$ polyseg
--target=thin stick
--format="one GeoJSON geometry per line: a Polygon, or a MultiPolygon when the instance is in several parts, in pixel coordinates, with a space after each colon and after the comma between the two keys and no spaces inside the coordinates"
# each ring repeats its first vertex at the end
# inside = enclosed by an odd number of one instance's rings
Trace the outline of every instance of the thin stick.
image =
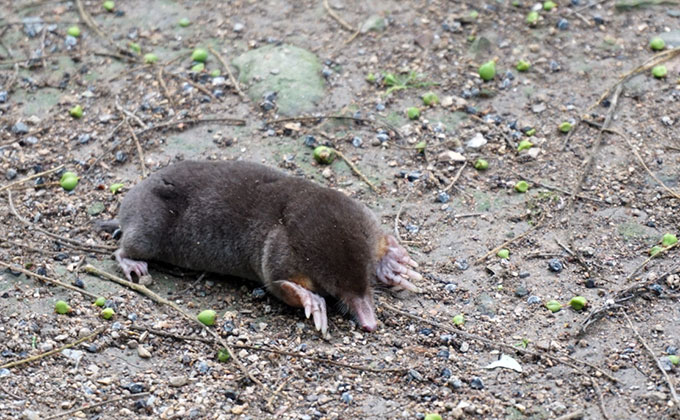
{"type": "Polygon", "coordinates": [[[70,290],[77,292],[81,294],[89,297],[96,300],[99,296],[72,285],[62,282],[58,280],[35,273],[20,267],[10,265],[10,264],[0,261],[0,266],[4,267],[13,271],[17,271],[22,273],[28,276],[33,277],[48,283],[70,290]]]}
{"type": "Polygon", "coordinates": [[[361,180],[369,186],[372,191],[377,193],[378,191],[374,184],[371,183],[371,182],[343,153],[336,149],[334,150],[338,157],[340,157],[350,168],[361,180]]]}
{"type": "Polygon", "coordinates": [[[216,56],[218,60],[222,65],[227,73],[237,93],[241,98],[246,99],[246,96],[242,90],[241,90],[237,80],[232,72],[230,67],[224,58],[211,46],[207,47],[211,53],[216,56]]]}
{"type": "Polygon", "coordinates": [[[195,88],[213,99],[221,102],[223,100],[222,99],[215,96],[211,92],[201,85],[197,83],[196,83],[190,79],[178,74],[174,73],[171,72],[170,75],[193,86],[195,88]]]}
{"type": "Polygon", "coordinates": [[[142,174],[142,178],[146,178],[148,174],[145,164],[144,160],[144,153],[138,138],[134,130],[126,118],[126,124],[136,146],[136,147],[140,161],[140,163],[142,174]]]}
{"type": "Polygon", "coordinates": [[[267,387],[253,375],[251,371],[246,368],[231,348],[222,337],[217,334],[213,329],[209,328],[203,324],[195,317],[190,315],[175,303],[160,296],[143,285],[130,282],[121,278],[103,271],[89,264],[83,267],[84,272],[94,274],[127,287],[140,293],[148,297],[155,302],[159,304],[168,306],[176,311],[186,319],[191,322],[200,325],[208,334],[212,335],[219,344],[228,351],[232,358],[244,375],[245,375],[254,383],[260,386],[266,391],[267,387]]]}
{"type": "Polygon", "coordinates": [[[117,50],[123,57],[117,56],[117,58],[123,58],[129,61],[136,61],[127,50],[124,49],[119,46],[109,37],[103,32],[92,18],[87,12],[84,7],[82,0],[76,0],[76,5],[79,12],[81,18],[86,25],[90,28],[101,38],[107,42],[117,50]]]}
{"type": "Polygon", "coordinates": [[[399,228],[400,218],[404,203],[407,201],[411,194],[413,190],[410,190],[401,202],[394,220],[394,230],[395,236],[398,241],[398,242],[402,242],[399,231],[399,228]]]}
{"type": "Polygon", "coordinates": [[[467,165],[467,161],[465,161],[454,177],[450,184],[442,191],[447,192],[456,184],[456,183],[460,177],[463,171],[467,165]]]}
{"type": "Polygon", "coordinates": [[[376,373],[402,373],[409,370],[406,368],[374,368],[366,366],[355,365],[318,357],[307,355],[297,352],[292,352],[269,347],[260,347],[248,345],[243,345],[235,344],[234,348],[266,352],[294,357],[297,357],[319,363],[355,370],[376,373]]]}
{"type": "MultiPolygon", "coordinates": [[[[359,117],[336,115],[321,115],[319,116],[304,116],[292,117],[277,119],[271,119],[266,121],[266,124],[275,124],[293,121],[314,121],[326,119],[351,120],[367,123],[376,126],[376,125],[393,131],[399,139],[403,138],[397,127],[394,126],[388,122],[384,121],[378,121],[359,117]]],[[[408,148],[412,150],[412,147],[408,148]]]]}
{"type": "Polygon", "coordinates": [[[277,395],[293,377],[293,375],[290,375],[284,379],[278,387],[277,387],[269,398],[267,398],[267,408],[272,414],[274,411],[273,406],[273,402],[277,395]]]}
{"type": "Polygon", "coordinates": [[[19,219],[24,224],[47,236],[60,241],[66,246],[81,250],[88,252],[91,252],[107,254],[118,248],[114,247],[99,245],[89,246],[81,245],[78,241],[63,237],[52,233],[35,225],[26,219],[19,215],[13,203],[11,190],[7,190],[8,196],[8,201],[13,215],[19,219]]]}
{"type": "Polygon", "coordinates": [[[0,192],[11,188],[24,182],[46,175],[56,172],[64,168],[63,164],[54,168],[38,173],[32,175],[13,182],[1,187],[0,188],[0,192]]]}
{"type": "Polygon", "coordinates": [[[323,4],[328,14],[339,23],[342,27],[348,31],[353,32],[357,32],[357,30],[344,20],[331,9],[328,3],[328,0],[323,0],[323,4]]]}
{"type": "Polygon", "coordinates": [[[544,216],[533,226],[529,229],[523,233],[516,237],[506,241],[502,244],[491,250],[481,257],[474,262],[475,265],[482,262],[489,256],[496,253],[501,249],[506,247],[512,243],[521,239],[528,235],[537,229],[542,223],[545,217],[544,216]]]}
{"type": "Polygon", "coordinates": [[[14,367],[47,357],[54,354],[59,353],[66,349],[73,347],[79,344],[89,340],[97,336],[109,328],[108,324],[100,327],[92,333],[73,342],[56,349],[20,360],[8,363],[4,365],[0,366],[0,369],[8,369],[14,367]]]}
{"type": "Polygon", "coordinates": [[[537,352],[507,344],[494,341],[484,337],[474,334],[431,320],[419,316],[397,308],[390,304],[383,301],[379,305],[399,314],[436,327],[471,340],[474,340],[498,349],[503,349],[535,357],[539,359],[543,357],[551,360],[554,362],[568,366],[580,373],[586,375],[579,367],[570,362],[572,362],[584,365],[593,369],[601,374],[613,383],[618,383],[619,380],[598,367],[588,362],[568,356],[566,357],[571,361],[567,361],[544,352],[537,352]]]}
{"type": "Polygon", "coordinates": [[[591,384],[598,397],[598,405],[602,414],[602,415],[605,420],[609,420],[610,418],[608,414],[604,405],[604,399],[600,388],[595,379],[591,379],[591,384]]]}
{"type": "Polygon", "coordinates": [[[653,351],[649,346],[644,339],[635,328],[631,320],[626,312],[622,309],[619,309],[627,321],[629,326],[634,333],[639,342],[640,342],[647,351],[650,356],[654,361],[659,370],[662,374],[666,381],[676,407],[680,406],[680,401],[677,394],[672,382],[665,369],[661,364],[659,360],[655,355],[653,351]]]}
{"type": "Polygon", "coordinates": [[[631,142],[627,136],[621,132],[614,129],[606,128],[603,130],[617,135],[623,138],[627,144],[629,148],[634,154],[641,165],[652,178],[661,186],[675,198],[680,199],[680,194],[670,188],[653,173],[645,163],[638,151],[636,150],[631,142]]]}
{"type": "Polygon", "coordinates": [[[680,48],[674,48],[655,55],[651,58],[632,70],[619,77],[619,80],[614,85],[609,87],[600,97],[597,101],[588,108],[589,111],[599,104],[610,95],[613,90],[618,87],[629,78],[641,72],[648,70],[661,63],[667,61],[680,54],[680,48]]]}
{"type": "Polygon", "coordinates": [[[165,97],[167,98],[173,110],[177,107],[176,103],[173,96],[170,93],[164,79],[163,74],[164,69],[163,66],[158,66],[157,73],[157,79],[165,97]]]}
{"type": "Polygon", "coordinates": [[[582,419],[586,413],[582,410],[577,410],[579,411],[572,412],[556,418],[553,420],[575,420],[582,419]]]}
{"type": "Polygon", "coordinates": [[[158,130],[164,128],[180,125],[182,124],[193,125],[200,123],[215,122],[222,122],[226,123],[230,125],[242,126],[246,124],[246,120],[227,117],[210,117],[208,118],[201,118],[186,120],[180,120],[167,122],[158,124],[136,132],[137,136],[141,136],[146,133],[152,131],[158,130]]]}
{"type": "Polygon", "coordinates": [[[635,275],[643,268],[653,259],[660,256],[679,245],[680,242],[676,242],[675,244],[665,247],[661,249],[655,254],[650,256],[646,259],[632,272],[626,277],[626,282],[632,279],[634,275],[635,275]]]}
{"type": "Polygon", "coordinates": [[[84,405],[78,408],[74,409],[47,417],[46,417],[41,420],[52,420],[56,419],[72,414],[82,411],[86,411],[98,407],[106,405],[128,399],[147,396],[151,393],[147,392],[140,392],[142,393],[131,394],[118,397],[112,399],[89,405],[89,404],[84,405]]]}

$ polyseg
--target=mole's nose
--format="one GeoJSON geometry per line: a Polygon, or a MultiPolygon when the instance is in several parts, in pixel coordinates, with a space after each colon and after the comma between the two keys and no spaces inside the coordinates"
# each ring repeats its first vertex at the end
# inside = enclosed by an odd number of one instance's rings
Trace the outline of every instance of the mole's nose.
{"type": "Polygon", "coordinates": [[[372,332],[376,330],[377,328],[377,324],[375,321],[371,323],[362,323],[361,327],[362,329],[363,330],[367,332],[372,332]]]}

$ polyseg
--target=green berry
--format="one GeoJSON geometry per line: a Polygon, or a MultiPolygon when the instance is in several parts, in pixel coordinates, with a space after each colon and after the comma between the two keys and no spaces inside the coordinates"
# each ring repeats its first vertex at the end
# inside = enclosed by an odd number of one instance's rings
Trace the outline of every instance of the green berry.
{"type": "Polygon", "coordinates": [[[657,246],[652,247],[649,251],[650,256],[654,257],[655,256],[661,252],[664,248],[660,246],[656,245],[657,246]]]}
{"type": "Polygon", "coordinates": [[[100,314],[102,318],[109,320],[110,319],[115,315],[115,311],[111,308],[106,308],[102,310],[100,314]]]}
{"type": "Polygon", "coordinates": [[[422,141],[418,143],[413,147],[416,149],[417,153],[421,153],[420,154],[424,153],[427,146],[427,142],[426,141],[422,141]]]}
{"type": "Polygon", "coordinates": [[[518,145],[517,151],[519,152],[520,151],[529,149],[534,146],[533,145],[529,140],[521,140],[519,144],[518,145]]]}
{"type": "Polygon", "coordinates": [[[152,53],[148,53],[144,55],[144,63],[151,64],[156,63],[158,60],[158,56],[152,53]]]}
{"type": "Polygon", "coordinates": [[[652,68],[652,75],[656,78],[662,78],[666,77],[667,73],[667,68],[663,65],[659,65],[652,68]]]}
{"type": "Polygon", "coordinates": [[[197,318],[201,323],[207,326],[211,326],[215,324],[216,316],[216,312],[213,310],[205,310],[201,312],[200,312],[197,318]]]}
{"type": "Polygon", "coordinates": [[[63,301],[64,300],[60,300],[55,303],[55,312],[59,314],[66,314],[72,311],[71,310],[71,309],[67,302],[63,301]]]}
{"type": "Polygon", "coordinates": [[[69,110],[69,114],[74,118],[78,119],[82,117],[83,113],[83,110],[81,106],[79,105],[77,105],[75,106],[69,110]]]}
{"type": "Polygon", "coordinates": [[[536,134],[536,130],[535,128],[531,128],[526,131],[525,130],[525,135],[529,136],[530,137],[536,134]]]}
{"type": "Polygon", "coordinates": [[[211,77],[217,77],[221,76],[221,70],[217,69],[215,69],[211,71],[210,74],[211,77]]]}
{"type": "Polygon", "coordinates": [[[441,415],[434,413],[429,413],[425,415],[424,420],[442,420],[442,419],[441,415]]]}
{"type": "Polygon", "coordinates": [[[334,150],[328,147],[324,146],[319,146],[314,149],[313,153],[313,157],[318,163],[323,164],[328,164],[332,163],[336,156],[336,154],[334,150]]]}
{"type": "Polygon", "coordinates": [[[655,38],[652,38],[649,44],[649,46],[652,50],[657,51],[663,50],[665,47],[665,41],[661,38],[657,37],[653,37],[655,38]]]}
{"type": "Polygon", "coordinates": [[[562,122],[559,126],[559,130],[564,133],[568,133],[571,129],[572,128],[572,124],[568,122],[562,122]]]}
{"type": "Polygon", "coordinates": [[[217,357],[218,361],[223,363],[228,361],[231,357],[230,353],[229,352],[226,348],[221,348],[218,352],[218,353],[217,357]]]}
{"type": "Polygon", "coordinates": [[[375,74],[371,73],[369,73],[366,77],[365,79],[367,82],[372,84],[376,82],[377,78],[375,74]]]}
{"type": "Polygon", "coordinates": [[[79,180],[78,176],[75,173],[71,172],[65,172],[62,176],[60,180],[60,186],[66,190],[69,191],[73,190],[77,185],[79,180]]]}
{"type": "Polygon", "coordinates": [[[473,19],[477,19],[479,15],[479,12],[475,10],[472,10],[469,15],[470,18],[473,19]]]}
{"type": "Polygon", "coordinates": [[[535,25],[537,22],[539,18],[539,13],[536,11],[532,11],[527,15],[526,19],[526,23],[527,23],[530,25],[535,25]]]}
{"type": "Polygon", "coordinates": [[[574,310],[579,311],[584,308],[587,304],[587,301],[585,297],[581,296],[575,296],[577,297],[573,297],[570,301],[569,304],[574,310]]]}
{"type": "Polygon", "coordinates": [[[545,1],[543,4],[543,9],[546,11],[550,11],[557,6],[553,1],[545,1]]]}
{"type": "Polygon", "coordinates": [[[398,83],[397,79],[395,75],[391,73],[387,73],[386,75],[385,73],[383,80],[383,84],[386,86],[394,86],[398,84],[398,83]]]}
{"type": "Polygon", "coordinates": [[[668,233],[667,233],[663,235],[662,240],[662,244],[665,248],[666,247],[676,244],[678,241],[677,237],[675,235],[668,233]]]}
{"type": "Polygon", "coordinates": [[[202,48],[198,48],[193,51],[193,52],[191,57],[193,61],[200,62],[204,62],[207,60],[208,56],[208,51],[202,48]]]}
{"type": "Polygon", "coordinates": [[[140,54],[141,52],[141,46],[137,43],[133,42],[129,42],[128,45],[128,46],[131,50],[137,54],[140,54]]]}
{"type": "Polygon", "coordinates": [[[78,26],[72,26],[67,29],[67,34],[74,37],[79,37],[81,33],[81,32],[78,26]]]}
{"type": "Polygon", "coordinates": [[[487,162],[486,160],[479,158],[481,159],[477,159],[474,163],[474,168],[478,170],[486,170],[489,166],[488,160],[487,162]]]}
{"type": "Polygon", "coordinates": [[[188,18],[184,17],[186,18],[181,18],[178,23],[180,27],[186,27],[190,25],[191,23],[191,22],[188,18]]]}
{"type": "Polygon", "coordinates": [[[503,248],[497,252],[497,256],[502,259],[509,259],[510,251],[507,249],[503,248]]]}
{"type": "Polygon", "coordinates": [[[550,300],[552,301],[548,301],[545,305],[550,311],[554,313],[560,311],[562,308],[562,306],[558,301],[554,300],[550,300]]]}
{"type": "Polygon", "coordinates": [[[115,194],[125,185],[121,183],[114,183],[116,184],[112,184],[109,188],[112,194],[115,194]]]}
{"type": "Polygon", "coordinates": [[[459,326],[464,324],[465,322],[464,315],[462,314],[457,314],[459,315],[455,315],[452,320],[454,324],[459,326]]]}
{"type": "Polygon", "coordinates": [[[423,103],[427,106],[438,104],[439,100],[438,96],[434,93],[432,92],[428,92],[422,96],[423,103]]]}
{"type": "Polygon", "coordinates": [[[492,60],[487,62],[480,66],[478,72],[480,76],[484,81],[488,81],[492,80],[495,76],[496,72],[496,62],[492,60]]]}
{"type": "Polygon", "coordinates": [[[418,119],[420,115],[420,110],[416,107],[410,107],[406,109],[406,113],[409,119],[414,120],[414,119],[418,119]]]}
{"type": "Polygon", "coordinates": [[[530,63],[527,61],[523,60],[519,60],[516,66],[516,69],[521,72],[524,72],[529,70],[530,68],[530,63]]]}
{"type": "Polygon", "coordinates": [[[115,5],[114,1],[108,0],[103,2],[102,6],[106,11],[111,12],[114,10],[115,6],[115,5]]]}
{"type": "Polygon", "coordinates": [[[195,73],[199,73],[203,71],[205,68],[205,64],[201,62],[200,62],[191,67],[191,71],[195,73]]]}
{"type": "Polygon", "coordinates": [[[522,181],[517,182],[514,187],[517,192],[524,193],[528,190],[529,186],[529,184],[525,181],[522,180],[522,181]]]}
{"type": "Polygon", "coordinates": [[[680,362],[680,357],[676,355],[669,355],[667,356],[670,362],[674,365],[678,365],[680,362]]]}
{"type": "Polygon", "coordinates": [[[102,307],[106,304],[106,299],[103,297],[99,297],[95,300],[94,304],[95,306],[102,307]]]}

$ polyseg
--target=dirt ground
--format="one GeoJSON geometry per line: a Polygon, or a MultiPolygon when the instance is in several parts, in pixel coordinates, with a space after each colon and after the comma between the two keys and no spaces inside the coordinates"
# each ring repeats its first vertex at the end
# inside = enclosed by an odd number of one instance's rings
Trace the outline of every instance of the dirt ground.
{"type": "Polygon", "coordinates": [[[22,1],[0,2],[0,192],[0,419],[179,419],[422,419],[432,412],[446,419],[616,419],[679,418],[677,350],[680,345],[680,259],[676,246],[648,261],[649,251],[666,233],[679,234],[679,175],[680,61],[671,46],[679,47],[680,5],[676,2],[559,1],[532,26],[526,21],[533,2],[373,1],[117,1],[111,13],[98,1],[22,1]],[[153,264],[151,290],[193,315],[208,308],[218,311],[215,331],[244,366],[216,359],[222,345],[202,327],[145,295],[85,271],[87,263],[120,277],[121,273],[111,255],[117,240],[94,229],[93,221],[113,219],[126,192],[146,174],[181,159],[240,159],[257,161],[340,190],[365,203],[379,215],[385,232],[395,232],[421,267],[420,294],[375,289],[378,331],[366,334],[346,314],[330,312],[331,337],[323,340],[301,311],[285,306],[251,282],[153,264]],[[325,94],[309,116],[349,116],[282,121],[277,109],[266,110],[266,100],[240,96],[219,59],[211,52],[204,71],[192,71],[191,51],[200,46],[213,48],[227,64],[248,50],[284,43],[313,52],[322,64],[325,94]],[[376,193],[340,159],[327,166],[314,162],[309,137],[340,150],[377,189],[376,193]],[[478,74],[479,65],[496,60],[496,78],[485,83],[478,74]],[[92,301],[102,295],[116,315],[105,321],[92,301]],[[67,191],[58,183],[65,170],[81,177],[75,189],[67,191]],[[654,53],[647,45],[655,35],[666,39],[666,50],[654,53]],[[73,311],[67,315],[54,313],[56,300],[66,300],[73,311]],[[667,66],[666,78],[653,78],[650,62],[667,66]],[[567,305],[574,296],[584,296],[588,306],[578,311],[567,305]],[[420,97],[434,91],[440,102],[427,107],[420,97]],[[142,55],[152,52],[160,59],[154,65],[143,64],[142,55]],[[390,91],[389,74],[408,82],[390,91]],[[405,109],[418,106],[420,119],[408,120],[405,109]],[[545,305],[554,299],[564,306],[554,314],[545,305]],[[526,73],[515,69],[519,59],[532,64],[526,73]],[[514,190],[520,179],[529,183],[525,194],[514,190]],[[84,109],[81,119],[68,114],[78,104],[84,109]],[[67,29],[78,25],[81,36],[68,38],[67,29]],[[474,169],[479,158],[488,161],[488,170],[474,169]],[[218,68],[224,74],[219,84],[209,73],[218,68]],[[564,121],[573,124],[568,134],[557,129],[564,121]],[[508,260],[497,256],[498,247],[509,250],[508,260]],[[130,42],[141,47],[141,55],[131,54],[130,42]],[[517,151],[524,139],[534,147],[517,151]],[[504,367],[488,368],[500,359],[504,367]]]}

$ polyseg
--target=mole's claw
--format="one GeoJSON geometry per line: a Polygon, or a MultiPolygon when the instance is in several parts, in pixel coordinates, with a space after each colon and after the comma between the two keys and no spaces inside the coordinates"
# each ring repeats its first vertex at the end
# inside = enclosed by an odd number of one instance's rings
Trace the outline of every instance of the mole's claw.
{"type": "Polygon", "coordinates": [[[408,280],[418,281],[422,281],[422,275],[416,271],[411,269],[411,267],[415,268],[419,265],[410,257],[405,249],[399,245],[395,238],[391,236],[387,236],[388,247],[385,253],[379,261],[376,270],[376,274],[379,280],[388,286],[392,287],[399,290],[408,290],[417,293],[419,289],[408,280]]]}
{"type": "Polygon", "coordinates": [[[326,305],[324,298],[317,294],[296,283],[289,281],[277,281],[276,284],[282,292],[281,297],[286,303],[292,306],[304,308],[306,319],[312,316],[316,330],[320,331],[325,335],[328,329],[326,305]]]}

